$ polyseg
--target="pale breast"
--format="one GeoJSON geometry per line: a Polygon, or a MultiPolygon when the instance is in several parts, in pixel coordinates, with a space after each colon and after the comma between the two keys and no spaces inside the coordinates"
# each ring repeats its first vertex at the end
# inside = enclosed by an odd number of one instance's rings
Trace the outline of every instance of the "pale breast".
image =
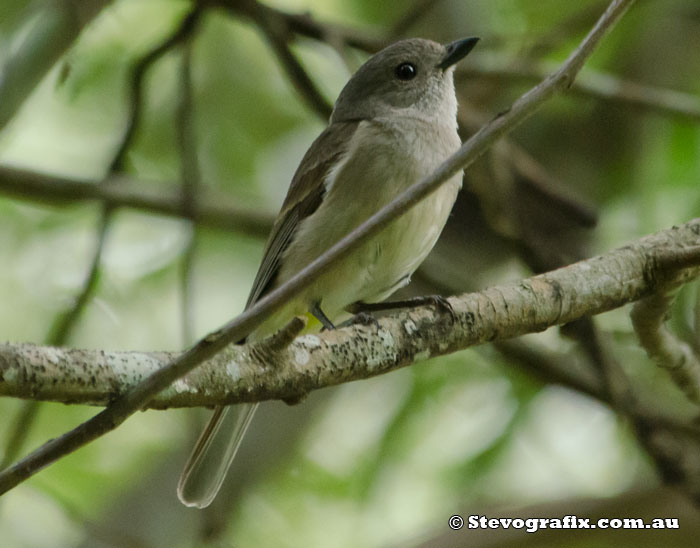
{"type": "MultiPolygon", "coordinates": [[[[447,220],[461,185],[462,175],[458,174],[441,186],[438,190],[415,206],[376,237],[364,254],[369,260],[362,300],[369,301],[381,301],[397,289],[401,280],[406,281],[423,261],[435,244],[447,220]]],[[[459,147],[460,141],[454,129],[437,127],[420,122],[391,127],[393,138],[401,142],[401,147],[408,152],[403,160],[396,162],[393,172],[394,177],[382,186],[383,191],[382,202],[388,203],[406,189],[434,171],[443,161],[459,147]]]]}

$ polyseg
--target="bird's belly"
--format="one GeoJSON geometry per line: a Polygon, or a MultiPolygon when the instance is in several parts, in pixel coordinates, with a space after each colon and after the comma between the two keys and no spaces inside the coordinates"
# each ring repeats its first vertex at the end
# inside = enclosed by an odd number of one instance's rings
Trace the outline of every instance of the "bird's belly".
{"type": "Polygon", "coordinates": [[[359,300],[370,302],[381,301],[408,282],[412,273],[417,269],[432,249],[436,242],[446,222],[459,189],[459,183],[453,180],[425,199],[381,232],[365,246],[358,251],[362,254],[361,260],[366,266],[362,287],[358,287],[359,300]]]}
{"type": "Polygon", "coordinates": [[[341,259],[339,265],[320,277],[307,291],[307,302],[320,302],[323,310],[329,317],[337,319],[348,305],[358,301],[375,302],[383,300],[409,281],[411,275],[427,256],[437,240],[448,217],[460,186],[461,175],[448,182],[369,240],[341,259]]]}

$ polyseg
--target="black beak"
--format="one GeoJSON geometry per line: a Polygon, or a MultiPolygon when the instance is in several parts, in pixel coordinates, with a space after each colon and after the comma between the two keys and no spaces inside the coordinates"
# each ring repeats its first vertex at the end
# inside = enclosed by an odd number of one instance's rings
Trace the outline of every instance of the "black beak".
{"type": "Polygon", "coordinates": [[[462,59],[470,52],[479,40],[477,36],[464,39],[458,40],[446,45],[447,54],[437,66],[440,69],[444,70],[460,61],[462,59]]]}

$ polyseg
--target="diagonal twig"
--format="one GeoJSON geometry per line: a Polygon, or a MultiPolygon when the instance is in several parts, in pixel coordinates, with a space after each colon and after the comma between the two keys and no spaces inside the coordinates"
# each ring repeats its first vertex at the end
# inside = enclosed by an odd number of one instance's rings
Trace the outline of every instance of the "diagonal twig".
{"type": "Polygon", "coordinates": [[[286,18],[280,17],[270,10],[264,9],[259,2],[253,1],[251,14],[253,19],[266,37],[296,91],[312,110],[325,120],[329,118],[332,111],[332,106],[323,96],[307,72],[291,50],[289,44],[290,29],[286,18]]]}

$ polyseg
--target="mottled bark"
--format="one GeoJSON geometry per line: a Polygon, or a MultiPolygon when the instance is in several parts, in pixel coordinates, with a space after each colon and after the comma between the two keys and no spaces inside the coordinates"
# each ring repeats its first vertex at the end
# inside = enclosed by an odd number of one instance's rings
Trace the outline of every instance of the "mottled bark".
{"type": "MultiPolygon", "coordinates": [[[[450,298],[456,321],[445,311],[427,305],[381,318],[377,325],[353,325],[333,331],[299,337],[288,345],[231,345],[154,398],[148,407],[206,406],[273,399],[294,400],[314,389],[369,377],[485,342],[511,338],[607,311],[651,295],[665,284],[670,274],[681,283],[699,274],[697,257],[689,260],[686,251],[700,245],[700,222],[699,218],[684,225],[660,232],[606,254],[528,279],[450,298]]],[[[0,395],[72,403],[105,404],[126,392],[156,370],[177,357],[177,353],[153,352],[110,352],[99,350],[80,350],[7,343],[0,346],[0,395]]]]}

